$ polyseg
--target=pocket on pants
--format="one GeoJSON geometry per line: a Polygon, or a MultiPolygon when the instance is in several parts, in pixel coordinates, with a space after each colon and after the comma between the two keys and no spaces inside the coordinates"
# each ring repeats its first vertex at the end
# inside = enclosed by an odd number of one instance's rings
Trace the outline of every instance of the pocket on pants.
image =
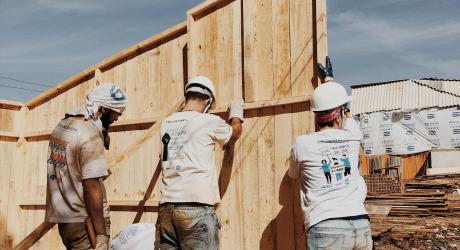
{"type": "Polygon", "coordinates": [[[366,243],[365,249],[371,250],[372,248],[373,250],[373,243],[371,231],[367,231],[369,232],[365,232],[364,235],[366,243]]]}
{"type": "Polygon", "coordinates": [[[204,224],[198,224],[193,227],[182,231],[180,237],[181,246],[185,249],[206,249],[210,242],[209,239],[209,231],[208,227],[204,224]]]}
{"type": "Polygon", "coordinates": [[[344,241],[344,235],[342,234],[331,234],[315,233],[314,238],[315,243],[314,245],[316,246],[315,249],[322,249],[324,250],[329,249],[341,249],[342,246],[344,241]]]}

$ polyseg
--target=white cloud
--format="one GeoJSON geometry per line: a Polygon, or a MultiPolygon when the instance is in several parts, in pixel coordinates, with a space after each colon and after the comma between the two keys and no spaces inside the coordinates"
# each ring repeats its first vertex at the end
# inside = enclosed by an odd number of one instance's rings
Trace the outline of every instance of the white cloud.
{"type": "Polygon", "coordinates": [[[335,50],[339,52],[351,50],[370,50],[375,49],[400,50],[413,47],[416,44],[433,41],[440,39],[454,39],[460,37],[460,21],[444,23],[432,23],[423,20],[415,21],[409,17],[405,17],[401,19],[386,19],[374,17],[358,12],[342,12],[334,18],[329,18],[329,22],[337,27],[333,30],[338,31],[329,37],[340,37],[341,42],[335,42],[336,46],[335,50]]]}
{"type": "Polygon", "coordinates": [[[419,66],[424,68],[429,72],[433,71],[445,76],[448,78],[460,78],[460,59],[447,59],[433,58],[433,56],[425,55],[418,55],[412,54],[414,55],[406,55],[400,58],[405,62],[410,64],[419,66]]]}

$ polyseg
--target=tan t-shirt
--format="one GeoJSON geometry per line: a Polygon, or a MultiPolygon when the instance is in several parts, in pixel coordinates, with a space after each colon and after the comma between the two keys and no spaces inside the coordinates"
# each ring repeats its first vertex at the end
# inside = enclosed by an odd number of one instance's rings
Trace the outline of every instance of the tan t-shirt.
{"type": "MultiPolygon", "coordinates": [[[[99,125],[92,121],[77,117],[69,117],[64,119],[56,126],[51,135],[48,150],[47,173],[46,220],[55,223],[68,223],[83,222],[88,216],[83,196],[82,180],[103,177],[108,175],[107,167],[104,155],[103,135],[99,125]]],[[[105,188],[101,178],[100,179],[100,184],[103,191],[104,213],[104,217],[109,217],[109,209],[107,202],[105,188]]]]}
{"type": "Polygon", "coordinates": [[[215,115],[202,113],[191,111],[185,111],[172,114],[162,122],[161,129],[161,137],[163,142],[162,163],[162,171],[163,175],[161,189],[161,198],[160,203],[171,202],[197,202],[212,205],[220,202],[217,174],[216,168],[214,162],[214,143],[225,144],[230,140],[232,133],[232,127],[219,117],[215,115]]]}

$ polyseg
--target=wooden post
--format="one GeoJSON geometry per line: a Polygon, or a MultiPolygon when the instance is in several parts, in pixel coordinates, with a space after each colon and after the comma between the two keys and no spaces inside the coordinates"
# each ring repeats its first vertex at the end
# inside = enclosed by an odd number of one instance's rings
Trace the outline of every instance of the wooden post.
{"type": "Polygon", "coordinates": [[[55,224],[47,221],[45,221],[42,223],[22,241],[13,249],[18,250],[26,250],[30,248],[31,247],[43,237],[49,230],[53,228],[55,224]]]}

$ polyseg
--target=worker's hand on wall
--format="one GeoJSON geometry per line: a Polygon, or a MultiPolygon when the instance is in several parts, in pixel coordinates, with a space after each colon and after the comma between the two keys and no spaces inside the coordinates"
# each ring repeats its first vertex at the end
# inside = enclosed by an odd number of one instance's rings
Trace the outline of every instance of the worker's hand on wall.
{"type": "Polygon", "coordinates": [[[239,98],[234,100],[230,103],[229,110],[229,120],[231,120],[231,118],[239,118],[243,123],[243,106],[244,102],[243,99],[239,98]]]}
{"type": "Polygon", "coordinates": [[[317,64],[320,71],[326,83],[327,82],[333,80],[333,71],[331,62],[329,57],[327,55],[326,58],[326,67],[325,67],[320,63],[317,64]]]}
{"type": "Polygon", "coordinates": [[[108,250],[109,246],[109,240],[110,240],[109,236],[102,234],[97,234],[96,239],[96,250],[108,250]]]}

